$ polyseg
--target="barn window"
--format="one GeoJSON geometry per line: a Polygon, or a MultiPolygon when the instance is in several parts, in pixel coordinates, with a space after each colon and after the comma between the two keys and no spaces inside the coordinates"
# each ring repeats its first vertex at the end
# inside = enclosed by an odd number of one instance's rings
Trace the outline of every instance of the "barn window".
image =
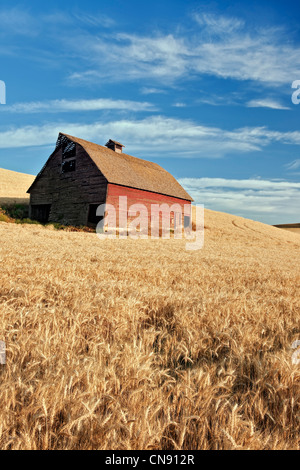
{"type": "Polygon", "coordinates": [[[76,167],[76,162],[73,158],[73,160],[64,161],[62,164],[62,172],[65,173],[75,171],[76,167]]]}
{"type": "Polygon", "coordinates": [[[73,158],[75,158],[76,154],[76,145],[74,142],[68,141],[66,141],[62,143],[62,156],[63,160],[73,158]]]}
{"type": "Polygon", "coordinates": [[[65,136],[61,134],[60,134],[57,140],[56,147],[57,148],[61,147],[62,149],[62,158],[64,159],[75,158],[76,154],[76,144],[69,139],[65,136]]]}

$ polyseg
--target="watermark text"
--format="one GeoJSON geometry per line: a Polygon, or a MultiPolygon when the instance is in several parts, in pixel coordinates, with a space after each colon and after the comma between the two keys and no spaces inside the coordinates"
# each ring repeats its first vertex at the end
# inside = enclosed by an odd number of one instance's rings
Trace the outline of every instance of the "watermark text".
{"type": "Polygon", "coordinates": [[[292,94],[292,103],[295,105],[299,105],[300,101],[300,80],[295,80],[292,84],[292,88],[297,90],[292,94]]]}
{"type": "Polygon", "coordinates": [[[0,105],[5,105],[6,103],[6,85],[4,81],[0,80],[0,105]]]}
{"type": "Polygon", "coordinates": [[[6,345],[4,341],[0,341],[0,365],[5,365],[6,363],[6,345]]]}
{"type": "Polygon", "coordinates": [[[99,239],[124,239],[128,238],[135,239],[156,239],[160,238],[165,239],[185,239],[187,242],[185,246],[187,251],[203,249],[204,241],[204,207],[200,205],[191,207],[191,204],[181,204],[177,203],[171,204],[164,203],[158,204],[150,204],[136,203],[129,206],[127,196],[120,196],[117,203],[112,204],[108,203],[99,205],[96,214],[100,220],[96,228],[96,232],[99,239]]]}
{"type": "Polygon", "coordinates": [[[300,340],[296,340],[298,341],[294,341],[291,347],[291,348],[296,351],[292,354],[292,364],[297,365],[299,365],[300,363],[300,340]]]}

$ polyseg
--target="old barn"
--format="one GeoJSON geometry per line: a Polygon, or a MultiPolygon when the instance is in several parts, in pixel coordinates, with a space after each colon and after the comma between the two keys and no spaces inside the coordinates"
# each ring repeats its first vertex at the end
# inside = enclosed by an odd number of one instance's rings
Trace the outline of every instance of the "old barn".
{"type": "MultiPolygon", "coordinates": [[[[44,223],[49,222],[57,222],[69,225],[92,225],[97,223],[96,210],[100,204],[112,204],[118,208],[119,196],[127,196],[128,206],[139,203],[144,204],[150,210],[151,205],[166,203],[172,207],[175,203],[177,207],[190,206],[192,199],[173,176],[157,164],[128,155],[123,152],[123,145],[110,139],[104,147],[60,132],[57,142],[56,147],[28,190],[30,194],[30,217],[44,223]]],[[[174,218],[174,214],[170,214],[171,222],[174,218]]],[[[190,221],[184,220],[185,225],[190,221]]]]}

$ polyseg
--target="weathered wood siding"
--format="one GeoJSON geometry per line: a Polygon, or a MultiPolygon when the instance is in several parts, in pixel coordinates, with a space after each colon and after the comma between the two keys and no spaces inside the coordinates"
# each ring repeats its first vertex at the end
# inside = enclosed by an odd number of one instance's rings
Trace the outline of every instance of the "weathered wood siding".
{"type": "Polygon", "coordinates": [[[76,167],[75,171],[64,173],[62,171],[62,151],[60,147],[54,152],[46,164],[39,178],[34,184],[30,192],[30,206],[36,205],[51,204],[51,209],[49,219],[50,222],[58,222],[63,224],[78,225],[87,225],[89,206],[91,204],[100,204],[105,202],[107,189],[107,181],[100,171],[93,162],[82,147],[76,144],[76,167]]]}

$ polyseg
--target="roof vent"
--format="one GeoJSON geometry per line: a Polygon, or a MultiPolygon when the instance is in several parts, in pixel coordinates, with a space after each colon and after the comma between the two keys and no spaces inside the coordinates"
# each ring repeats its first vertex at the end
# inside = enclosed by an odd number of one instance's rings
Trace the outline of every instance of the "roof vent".
{"type": "Polygon", "coordinates": [[[108,148],[118,153],[122,153],[122,147],[124,147],[125,146],[116,141],[110,139],[105,145],[108,148]]]}

